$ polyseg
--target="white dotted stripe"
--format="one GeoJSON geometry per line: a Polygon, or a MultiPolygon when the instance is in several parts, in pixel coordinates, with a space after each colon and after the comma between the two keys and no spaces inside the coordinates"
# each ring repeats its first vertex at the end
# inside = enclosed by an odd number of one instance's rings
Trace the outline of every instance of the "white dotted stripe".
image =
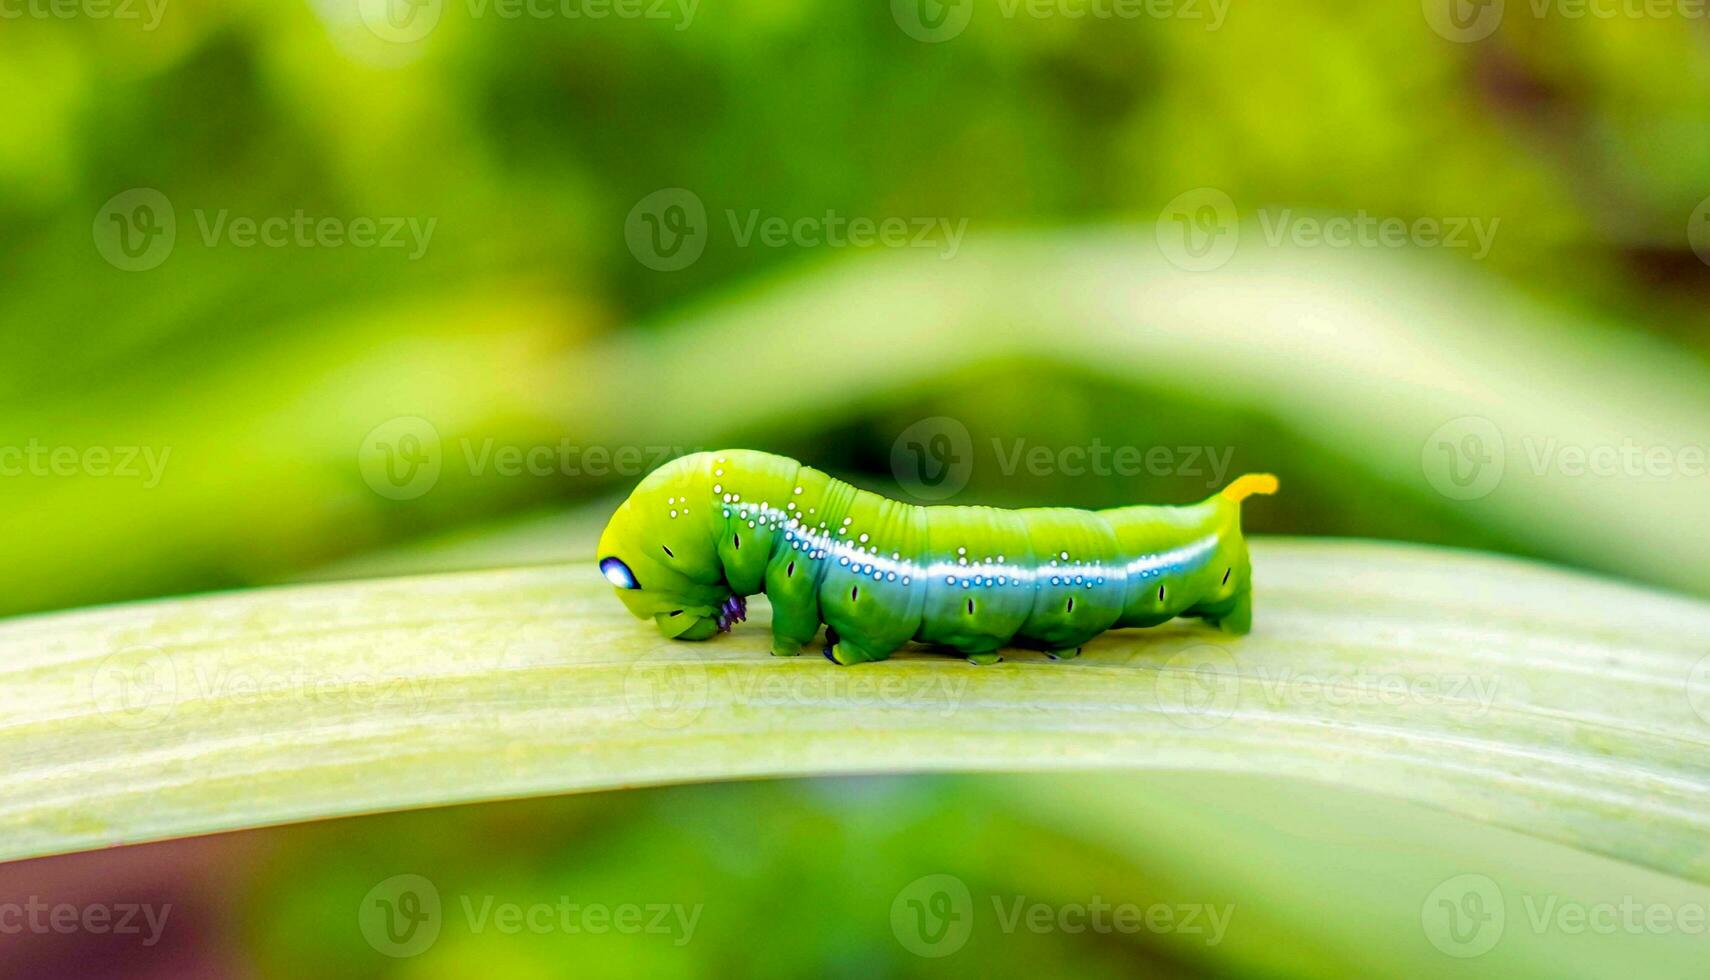
{"type": "Polygon", "coordinates": [[[855,520],[847,515],[834,530],[823,520],[816,528],[793,513],[794,503],[782,511],[767,502],[742,503],[740,494],[723,492],[715,487],[721,498],[723,516],[745,521],[750,528],[776,527],[784,532],[786,543],[814,560],[835,558],[838,566],[877,581],[899,581],[906,586],[919,576],[929,581],[942,577],[947,585],[965,588],[1055,586],[1092,588],[1106,583],[1108,577],[1143,580],[1180,572],[1200,563],[1220,544],[1215,533],[1166,551],[1142,555],[1121,566],[1107,568],[1102,561],[1073,559],[1069,551],[1061,551],[1046,563],[1031,568],[1010,564],[1002,554],[969,561],[966,546],[956,548],[956,561],[934,561],[924,565],[893,552],[890,557],[882,556],[865,531],[854,541],[846,540],[855,520]]]}

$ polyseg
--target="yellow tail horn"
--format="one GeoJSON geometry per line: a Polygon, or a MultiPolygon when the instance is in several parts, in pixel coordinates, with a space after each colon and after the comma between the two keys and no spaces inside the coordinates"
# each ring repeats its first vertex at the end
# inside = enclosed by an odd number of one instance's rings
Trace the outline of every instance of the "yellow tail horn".
{"type": "Polygon", "coordinates": [[[1221,496],[1237,504],[1252,495],[1270,495],[1276,493],[1280,484],[1274,475],[1266,473],[1243,474],[1221,491],[1221,496]]]}

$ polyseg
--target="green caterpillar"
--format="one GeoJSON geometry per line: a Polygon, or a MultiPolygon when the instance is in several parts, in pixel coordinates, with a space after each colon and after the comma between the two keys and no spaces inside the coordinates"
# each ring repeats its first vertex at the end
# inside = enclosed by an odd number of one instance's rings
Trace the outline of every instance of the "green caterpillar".
{"type": "Polygon", "coordinates": [[[599,567],[630,611],[675,639],[705,640],[746,618],[745,597],[764,591],[772,606],[772,654],[793,657],[826,625],[825,655],[839,665],[882,660],[911,640],[958,650],[974,663],[996,663],[1001,647],[1015,643],[1041,648],[1060,659],[1075,656],[1084,642],[1111,628],[1155,626],[1178,616],[1200,617],[1230,633],[1245,634],[1251,625],[1251,568],[1239,521],[1240,503],[1249,495],[1275,493],[1278,481],[1269,474],[1245,475],[1202,503],[1177,507],[1135,506],[1095,511],[1061,508],[1013,510],[976,506],[918,506],[885,499],[784,457],[744,449],[680,457],[646,477],[612,517],[599,542],[599,567]]]}

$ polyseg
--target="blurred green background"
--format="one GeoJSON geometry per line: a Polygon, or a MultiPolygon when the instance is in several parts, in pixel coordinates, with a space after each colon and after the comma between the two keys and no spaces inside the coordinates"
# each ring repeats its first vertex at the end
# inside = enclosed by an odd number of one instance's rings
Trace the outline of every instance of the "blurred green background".
{"type": "MultiPolygon", "coordinates": [[[[1005,504],[1189,501],[1215,489],[1209,466],[1282,473],[1285,494],[1250,512],[1257,532],[1378,536],[1516,552],[1710,595],[1706,478],[1689,453],[1710,440],[1705,351],[1710,312],[1710,26],[1686,5],[1572,17],[1572,5],[1151,3],[898,0],[890,4],[425,0],[189,0],[52,6],[13,0],[0,27],[0,613],[12,614],[294,580],[581,558],[615,496],[671,453],[726,444],[777,450],[890,493],[932,500],[907,437],[966,436],[951,501],[1005,504]],[[1488,497],[1447,491],[1432,463],[1434,424],[1495,417],[1514,474],[1547,434],[1594,448],[1632,439],[1669,453],[1671,469],[1580,477],[1533,463],[1488,497]],[[1044,305],[1123,309],[1137,333],[1168,306],[1175,356],[1100,358],[1093,342],[1057,345],[1044,318],[1024,342],[972,315],[994,267],[1044,305]],[[1165,451],[1163,466],[1081,472],[1061,452],[1096,445],[1165,451]],[[909,242],[834,243],[841,221],[903,219],[909,242]],[[1197,338],[1247,339],[1209,372],[1194,359],[1197,338]],[[1397,237],[1321,238],[1336,220],[1405,228],[1397,237]],[[1523,406],[1562,427],[1540,434],[1499,414],[1523,406]],[[1017,447],[1044,447],[1049,466],[1004,464],[1017,447]],[[508,472],[505,453],[547,461],[508,472]],[[743,365],[777,364],[755,385],[743,365]]],[[[6,893],[176,898],[184,925],[156,948],[0,936],[0,975],[517,976],[925,975],[1607,975],[1623,945],[1516,928],[1492,957],[1461,960],[1427,944],[1416,917],[1433,884],[1464,871],[1503,872],[1552,894],[1669,893],[1674,886],[1390,803],[1215,778],[1165,775],[1114,782],[1158,834],[1117,846],[1087,808],[1054,809],[1076,784],[997,776],[686,787],[375,817],[3,868],[6,893]],[[445,898],[705,906],[694,939],[453,929],[421,955],[393,959],[364,940],[355,911],[368,890],[403,872],[428,876],[445,898]],[[1211,945],[1174,931],[1094,935],[998,928],[991,900],[1234,905],[1229,939],[1211,945]],[[970,941],[942,960],[914,955],[897,933],[892,900],[928,873],[967,883],[978,915],[970,941]]],[[[1688,974],[1693,938],[1624,935],[1688,974]]]]}

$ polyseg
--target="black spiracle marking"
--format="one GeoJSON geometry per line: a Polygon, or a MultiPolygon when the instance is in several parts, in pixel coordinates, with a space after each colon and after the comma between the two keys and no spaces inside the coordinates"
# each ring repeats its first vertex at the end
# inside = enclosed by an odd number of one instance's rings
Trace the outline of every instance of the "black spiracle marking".
{"type": "Polygon", "coordinates": [[[1161,583],[1158,590],[1158,600],[1160,603],[1164,601],[1165,595],[1165,588],[1161,583]]]}
{"type": "Polygon", "coordinates": [[[1232,571],[1232,567],[1226,569],[1225,575],[1223,576],[1221,584],[1226,585],[1232,571]]]}
{"type": "Polygon", "coordinates": [[[673,551],[667,546],[663,544],[660,545],[662,549],[666,555],[674,559],[675,556],[673,551]]]}
{"type": "Polygon", "coordinates": [[[1065,612],[1072,614],[1074,607],[1074,597],[1071,596],[1067,599],[1065,612]]]}
{"type": "Polygon", "coordinates": [[[786,570],[786,577],[792,577],[795,566],[795,563],[793,560],[788,563],[786,570]]]}

